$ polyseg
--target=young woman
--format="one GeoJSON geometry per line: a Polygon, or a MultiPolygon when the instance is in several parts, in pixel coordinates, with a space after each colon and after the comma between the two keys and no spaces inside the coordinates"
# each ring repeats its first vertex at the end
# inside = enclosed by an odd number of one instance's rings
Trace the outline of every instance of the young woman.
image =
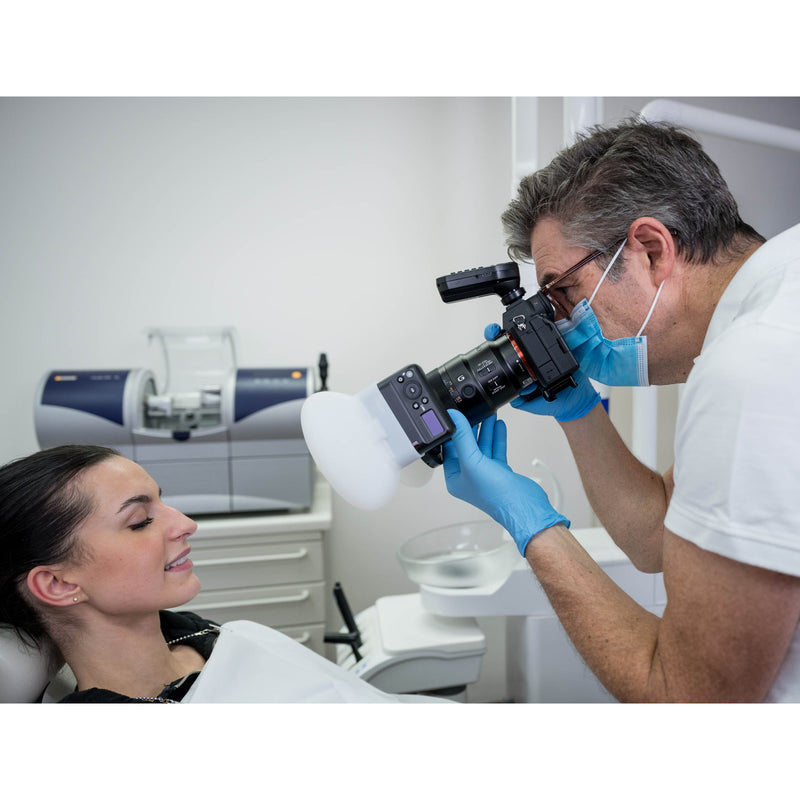
{"type": "Polygon", "coordinates": [[[190,519],[161,501],[159,488],[143,468],[106,447],[69,445],[40,452],[0,467],[0,624],[11,625],[25,641],[37,643],[50,639],[74,673],[78,687],[61,702],[123,702],[232,701],[395,702],[408,699],[382,692],[278,632],[251,622],[230,623],[222,628],[189,612],[166,612],[191,600],[201,588],[190,558],[190,538],[198,526],[190,519]]]}

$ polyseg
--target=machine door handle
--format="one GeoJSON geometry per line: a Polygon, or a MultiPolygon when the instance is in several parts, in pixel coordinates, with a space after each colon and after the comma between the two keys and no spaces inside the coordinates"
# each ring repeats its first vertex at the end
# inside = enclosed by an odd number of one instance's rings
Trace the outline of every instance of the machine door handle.
{"type": "Polygon", "coordinates": [[[269,554],[253,556],[239,557],[233,557],[213,559],[200,560],[193,562],[196,567],[222,566],[227,565],[247,563],[255,563],[298,560],[307,556],[309,551],[304,547],[297,551],[277,554],[269,554]]]}
{"type": "Polygon", "coordinates": [[[304,590],[298,594],[273,598],[264,598],[245,600],[231,601],[213,602],[187,606],[187,610],[193,611],[257,606],[301,602],[307,600],[310,596],[310,590],[304,590]]]}

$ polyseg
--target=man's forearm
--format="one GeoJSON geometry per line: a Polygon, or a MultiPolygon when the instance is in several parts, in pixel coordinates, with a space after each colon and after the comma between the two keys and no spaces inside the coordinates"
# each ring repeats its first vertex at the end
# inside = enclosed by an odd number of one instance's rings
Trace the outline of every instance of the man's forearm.
{"type": "Polygon", "coordinates": [[[609,578],[564,526],[554,526],[535,536],[528,545],[525,555],[574,645],[593,672],[614,697],[622,701],[638,702],[664,699],[665,687],[659,667],[657,653],[659,618],[638,605],[609,578]]]}
{"type": "Polygon", "coordinates": [[[524,554],[574,645],[596,677],[618,700],[634,702],[763,702],[786,660],[800,614],[800,578],[747,564],[713,553],[667,531],[664,540],[664,580],[668,601],[661,618],[645,610],[617,586],[563,525],[553,525],[532,537],[524,554]]]}
{"type": "Polygon", "coordinates": [[[584,418],[561,424],[578,467],[583,485],[590,503],[598,518],[617,544],[640,570],[650,572],[661,571],[663,524],[670,490],[661,475],[648,468],[636,459],[624,443],[602,407],[598,405],[584,418]]]}

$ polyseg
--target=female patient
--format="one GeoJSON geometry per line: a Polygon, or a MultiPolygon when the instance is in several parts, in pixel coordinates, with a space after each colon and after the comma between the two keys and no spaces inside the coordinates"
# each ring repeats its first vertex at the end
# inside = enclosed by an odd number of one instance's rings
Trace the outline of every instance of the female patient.
{"type": "MultiPolygon", "coordinates": [[[[189,539],[198,526],[189,518],[161,502],[158,487],[141,466],[106,448],[74,445],[43,451],[0,467],[0,624],[12,624],[23,638],[53,641],[77,679],[77,690],[63,699],[67,702],[166,702],[182,700],[203,670],[221,633],[219,627],[193,614],[163,611],[189,602],[201,589],[191,561],[189,539]]],[[[246,634],[265,632],[267,639],[240,649],[241,635],[233,635],[233,656],[254,652],[255,682],[271,681],[275,685],[246,698],[228,696],[224,690],[220,699],[257,699],[395,701],[401,699],[381,692],[275,631],[245,622],[246,634]],[[309,685],[309,697],[297,697],[298,686],[309,685]],[[282,680],[293,696],[281,697],[282,680]]],[[[202,672],[206,686],[214,671],[202,672]]],[[[232,663],[219,655],[214,664],[232,663]]]]}

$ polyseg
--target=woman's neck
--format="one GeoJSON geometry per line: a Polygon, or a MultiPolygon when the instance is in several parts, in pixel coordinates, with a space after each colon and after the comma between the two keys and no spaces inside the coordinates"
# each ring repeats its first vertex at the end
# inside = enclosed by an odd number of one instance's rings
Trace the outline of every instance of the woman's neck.
{"type": "Polygon", "coordinates": [[[105,618],[95,619],[60,644],[62,652],[78,682],[78,689],[101,688],[132,697],[155,697],[170,683],[191,672],[202,667],[203,659],[194,649],[184,646],[170,647],[163,638],[158,612],[139,618],[105,618]]]}

